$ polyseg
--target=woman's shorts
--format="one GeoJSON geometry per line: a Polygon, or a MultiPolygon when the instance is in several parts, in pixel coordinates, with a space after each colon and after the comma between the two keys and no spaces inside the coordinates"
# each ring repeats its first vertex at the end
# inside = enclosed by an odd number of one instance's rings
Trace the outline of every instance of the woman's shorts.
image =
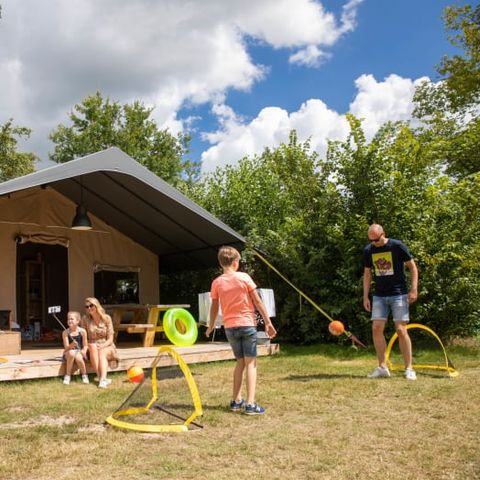
{"type": "MultiPolygon", "coordinates": [[[[108,362],[110,368],[114,369],[118,367],[119,362],[120,358],[117,351],[115,344],[112,344],[103,349],[105,356],[108,362]]],[[[103,342],[94,342],[92,343],[98,347],[98,346],[103,344],[105,342],[101,341],[103,342]]]]}
{"type": "Polygon", "coordinates": [[[399,295],[383,297],[373,296],[371,318],[373,320],[382,320],[387,321],[390,312],[392,313],[393,321],[409,322],[409,310],[408,295],[399,295]]]}
{"type": "Polygon", "coordinates": [[[226,328],[225,331],[227,339],[230,344],[236,359],[241,359],[245,357],[257,357],[257,331],[256,327],[236,327],[234,328],[226,328]]]}

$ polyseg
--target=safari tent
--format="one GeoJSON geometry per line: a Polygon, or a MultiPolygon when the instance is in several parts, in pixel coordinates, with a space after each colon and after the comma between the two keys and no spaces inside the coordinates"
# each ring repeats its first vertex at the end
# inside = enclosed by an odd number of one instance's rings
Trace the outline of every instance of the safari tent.
{"type": "Polygon", "coordinates": [[[242,246],[244,238],[117,148],[111,148],[106,150],[15,179],[0,184],[0,272],[0,309],[5,323],[8,317],[22,328],[35,324],[47,327],[52,320],[47,314],[48,305],[60,305],[63,313],[69,309],[83,310],[84,297],[95,295],[104,303],[128,303],[155,304],[161,302],[161,287],[158,273],[186,269],[200,269],[216,265],[216,251],[221,244],[242,246]],[[71,226],[76,214],[88,214],[92,229],[75,229],[71,226]]]}

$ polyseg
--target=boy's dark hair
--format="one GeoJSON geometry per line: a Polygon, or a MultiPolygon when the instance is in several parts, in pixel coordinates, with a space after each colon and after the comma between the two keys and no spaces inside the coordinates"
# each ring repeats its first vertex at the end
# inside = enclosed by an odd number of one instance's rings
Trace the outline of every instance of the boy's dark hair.
{"type": "Polygon", "coordinates": [[[222,246],[219,250],[217,256],[219,263],[222,267],[228,267],[232,265],[233,261],[240,260],[241,257],[239,252],[234,247],[228,246],[222,246]]]}

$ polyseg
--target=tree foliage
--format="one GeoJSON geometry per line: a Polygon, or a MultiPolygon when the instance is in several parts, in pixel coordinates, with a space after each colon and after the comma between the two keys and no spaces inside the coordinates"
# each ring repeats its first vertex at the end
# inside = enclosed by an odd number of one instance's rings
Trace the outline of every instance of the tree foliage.
{"type": "Polygon", "coordinates": [[[480,102],[480,4],[474,8],[470,5],[447,7],[444,17],[447,31],[452,33],[448,36],[451,43],[462,50],[464,54],[443,58],[437,72],[445,77],[445,81],[450,108],[456,111],[473,107],[475,110],[480,102]]]}
{"type": "Polygon", "coordinates": [[[172,184],[177,185],[183,181],[190,181],[196,178],[199,168],[185,158],[188,149],[189,137],[185,135],[173,136],[166,130],[160,130],[155,122],[151,117],[152,109],[146,107],[139,101],[123,105],[109,99],[104,99],[98,91],[95,95],[85,98],[81,103],[74,106],[69,116],[71,122],[70,126],[59,125],[49,136],[55,145],[54,153],[50,155],[50,159],[61,163],[115,146],[119,148],[160,177],[172,184]]]}
{"type": "MultiPolygon", "coordinates": [[[[268,252],[270,260],[292,281],[305,286],[305,279],[315,279],[314,295],[317,300],[325,300],[322,296],[327,290],[328,278],[318,274],[318,268],[322,263],[322,259],[328,255],[324,248],[322,236],[335,238],[339,232],[335,227],[337,211],[334,206],[338,199],[337,193],[330,189],[321,173],[318,155],[310,150],[309,142],[299,143],[295,132],[291,132],[289,144],[283,144],[274,150],[266,148],[262,155],[241,160],[237,166],[219,169],[203,181],[203,189],[197,191],[196,200],[209,210],[248,238],[249,246],[268,252]],[[319,229],[319,222],[323,223],[324,229],[319,229]]],[[[296,332],[294,340],[303,341],[307,338],[319,340],[326,333],[318,328],[318,312],[312,311],[296,297],[285,283],[252,256],[252,252],[247,249],[244,255],[247,269],[253,274],[259,285],[274,286],[277,296],[284,299],[280,329],[290,336],[296,332]],[[296,323],[298,314],[310,315],[309,320],[302,323],[299,331],[292,322],[296,323]]]]}
{"type": "Polygon", "coordinates": [[[386,123],[370,142],[366,141],[360,121],[348,114],[351,132],[346,141],[330,142],[326,160],[321,160],[310,148],[309,142],[300,143],[293,131],[288,142],[275,149],[265,149],[262,155],[241,160],[238,165],[218,169],[197,186],[195,199],[217,216],[247,237],[249,248],[244,252],[245,266],[260,286],[270,287],[275,290],[279,314],[276,323],[283,338],[300,344],[328,340],[327,321],[322,315],[248,250],[253,246],[266,253],[270,262],[292,282],[332,316],[345,322],[348,328],[365,340],[370,338],[370,320],[362,305],[362,249],[366,242],[366,231],[370,223],[378,222],[384,225],[388,235],[405,241],[416,258],[420,271],[420,300],[411,312],[415,320],[430,326],[442,336],[469,335],[479,332],[480,290],[478,255],[480,247],[479,221],[480,215],[478,191],[480,176],[474,175],[458,180],[444,175],[422,132],[418,133],[405,123],[386,123]]]}
{"type": "Polygon", "coordinates": [[[23,138],[27,139],[31,134],[31,130],[25,127],[14,126],[12,118],[0,127],[0,180],[1,182],[31,173],[35,170],[35,162],[37,158],[33,153],[18,152],[18,138],[23,138]]]}
{"type": "Polygon", "coordinates": [[[416,237],[413,246],[418,260],[419,268],[422,273],[420,301],[417,306],[417,313],[421,319],[427,319],[429,324],[446,338],[456,335],[468,336],[480,333],[480,264],[478,260],[480,249],[480,174],[476,173],[457,181],[446,176],[440,177],[426,187],[423,218],[417,225],[416,237]]]}
{"type": "Polygon", "coordinates": [[[447,7],[444,17],[446,29],[449,33],[449,41],[460,50],[461,54],[443,58],[437,69],[443,80],[435,84],[427,82],[417,89],[415,96],[415,115],[425,123],[425,141],[430,139],[432,143],[432,153],[438,158],[440,163],[445,163],[448,171],[451,175],[463,176],[480,171],[480,4],[475,9],[470,5],[447,7]]]}

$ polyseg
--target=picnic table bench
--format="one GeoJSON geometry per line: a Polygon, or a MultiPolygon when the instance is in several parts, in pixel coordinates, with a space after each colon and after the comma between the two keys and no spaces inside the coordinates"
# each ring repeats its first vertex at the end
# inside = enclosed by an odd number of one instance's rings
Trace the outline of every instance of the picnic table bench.
{"type": "Polygon", "coordinates": [[[143,347],[152,347],[154,343],[156,333],[164,331],[162,323],[160,321],[160,313],[168,310],[171,308],[189,308],[190,304],[164,304],[160,305],[142,304],[114,304],[110,305],[104,305],[105,310],[111,315],[114,331],[114,341],[116,341],[119,331],[124,331],[128,333],[143,333],[143,347]],[[121,323],[127,313],[133,313],[130,323],[121,323]]]}

